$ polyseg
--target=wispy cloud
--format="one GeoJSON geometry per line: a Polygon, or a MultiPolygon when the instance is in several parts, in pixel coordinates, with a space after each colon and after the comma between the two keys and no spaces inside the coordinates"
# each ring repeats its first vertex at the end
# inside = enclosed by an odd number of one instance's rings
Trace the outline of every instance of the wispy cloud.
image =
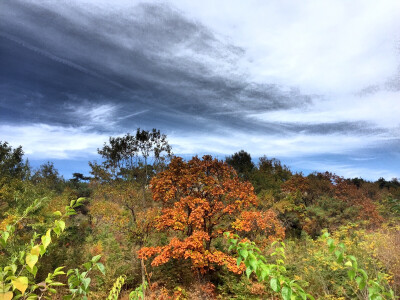
{"type": "MultiPolygon", "coordinates": [[[[198,2],[180,0],[156,1],[96,0],[48,1],[14,0],[0,3],[0,138],[22,145],[30,155],[68,158],[75,157],[79,151],[90,156],[110,135],[119,135],[138,128],[159,128],[169,135],[176,154],[214,153],[224,155],[244,148],[253,154],[292,158],[336,154],[351,155],[356,158],[367,152],[374,158],[378,152],[393,153],[398,150],[400,104],[400,60],[398,48],[400,37],[400,2],[385,0],[376,5],[376,1],[304,1],[296,3],[285,1],[220,1],[206,0],[198,2]]],[[[381,172],[376,158],[357,166],[358,170],[381,172]]],[[[342,170],[355,165],[348,161],[342,162],[342,170]]],[[[396,173],[394,165],[390,170],[386,174],[396,173]]]]}
{"type": "Polygon", "coordinates": [[[23,149],[28,158],[39,159],[73,159],[91,156],[97,153],[97,148],[102,146],[103,142],[107,141],[109,136],[97,133],[87,132],[86,128],[62,127],[43,124],[34,124],[32,125],[20,126],[0,125],[1,139],[7,141],[12,145],[16,147],[23,144],[23,149]]]}

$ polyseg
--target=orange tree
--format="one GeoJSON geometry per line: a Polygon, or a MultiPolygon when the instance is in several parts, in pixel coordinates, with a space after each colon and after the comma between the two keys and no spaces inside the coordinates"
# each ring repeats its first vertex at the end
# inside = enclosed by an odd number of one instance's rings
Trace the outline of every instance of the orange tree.
{"type": "MultiPolygon", "coordinates": [[[[204,273],[218,265],[224,265],[233,272],[239,273],[243,270],[244,265],[237,266],[235,258],[214,248],[212,241],[222,236],[224,231],[233,230],[240,231],[245,226],[241,226],[240,222],[244,221],[242,213],[256,205],[257,199],[250,183],[241,181],[232,167],[223,162],[206,155],[202,159],[195,157],[186,163],[182,158],[176,157],[172,160],[167,170],[163,171],[151,180],[151,187],[154,201],[162,202],[162,213],[156,219],[155,226],[157,230],[175,232],[174,236],[167,245],[155,247],[144,247],[139,252],[139,257],[146,259],[155,255],[152,265],[157,266],[165,263],[172,259],[189,259],[193,267],[204,273]]],[[[278,232],[283,238],[283,230],[272,232],[267,225],[270,235],[278,232]]],[[[268,218],[276,220],[276,216],[268,213],[268,218]]],[[[265,217],[265,214],[256,214],[255,217],[265,217]]],[[[273,226],[280,227],[275,221],[273,226]]]]}

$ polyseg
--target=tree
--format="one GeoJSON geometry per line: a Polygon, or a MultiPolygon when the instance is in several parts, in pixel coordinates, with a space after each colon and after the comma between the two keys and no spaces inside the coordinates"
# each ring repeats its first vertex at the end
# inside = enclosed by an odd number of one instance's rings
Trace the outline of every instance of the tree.
{"type": "Polygon", "coordinates": [[[130,135],[129,133],[122,137],[109,137],[109,144],[105,143],[102,149],[98,149],[98,153],[103,156],[104,162],[100,165],[96,163],[89,163],[92,169],[91,174],[94,175],[94,179],[106,182],[110,182],[120,179],[139,183],[142,188],[142,194],[143,206],[145,206],[146,200],[146,189],[149,179],[157,172],[165,168],[167,160],[172,156],[171,147],[168,143],[165,134],[161,134],[159,130],[153,129],[149,131],[142,130],[138,128],[135,135],[130,135]]]}
{"type": "Polygon", "coordinates": [[[0,177],[10,177],[15,178],[17,177],[22,179],[24,173],[24,169],[25,165],[23,162],[23,157],[24,153],[21,146],[14,149],[6,142],[0,142],[0,177]]]}
{"type": "Polygon", "coordinates": [[[152,179],[151,186],[154,201],[161,202],[163,207],[161,215],[156,219],[155,228],[161,231],[171,230],[177,234],[171,239],[169,245],[157,247],[144,247],[139,252],[140,257],[146,259],[156,254],[152,266],[162,265],[172,259],[190,259],[192,266],[204,273],[218,265],[224,265],[234,272],[241,272],[241,266],[237,266],[235,259],[213,247],[213,241],[222,236],[223,232],[234,229],[233,224],[238,228],[242,218],[241,212],[254,206],[257,200],[251,184],[240,180],[233,168],[223,162],[205,155],[202,160],[196,157],[187,162],[177,157],[172,160],[167,170],[152,179]]]}
{"type": "Polygon", "coordinates": [[[29,166],[27,162],[23,164],[23,151],[21,146],[13,149],[7,142],[0,142],[0,219],[4,218],[3,213],[7,211],[11,207],[15,207],[21,205],[21,201],[15,201],[15,193],[23,193],[24,189],[23,184],[23,180],[29,177],[29,166]]]}
{"type": "Polygon", "coordinates": [[[255,166],[251,159],[251,155],[243,150],[238,151],[232,155],[225,158],[226,163],[233,167],[241,178],[248,180],[249,179],[249,175],[254,168],[255,166]]]}
{"type": "Polygon", "coordinates": [[[58,192],[61,192],[63,188],[64,179],[63,178],[59,173],[52,162],[48,162],[46,163],[41,165],[34,173],[31,179],[34,184],[38,185],[42,185],[47,188],[51,190],[54,190],[58,192]]]}
{"type": "Polygon", "coordinates": [[[87,177],[85,176],[81,173],[73,173],[73,178],[69,180],[74,183],[80,183],[78,182],[86,181],[90,180],[90,177],[87,177]]]}
{"type": "Polygon", "coordinates": [[[272,191],[275,195],[280,192],[281,185],[289,179],[293,175],[289,169],[286,165],[282,165],[278,159],[273,158],[269,159],[265,156],[259,158],[258,168],[255,169],[250,179],[254,186],[257,194],[264,190],[264,191],[268,190],[272,191]]]}
{"type": "Polygon", "coordinates": [[[172,153],[165,134],[161,134],[159,130],[153,129],[150,131],[142,130],[138,128],[135,135],[127,134],[122,137],[109,137],[109,143],[104,143],[103,148],[97,150],[104,160],[103,167],[108,171],[116,178],[118,177],[130,180],[138,179],[138,172],[134,173],[138,167],[143,167],[145,170],[145,174],[144,178],[146,184],[150,174],[149,173],[149,160],[152,159],[152,168],[164,163],[166,159],[171,157],[172,153]]]}

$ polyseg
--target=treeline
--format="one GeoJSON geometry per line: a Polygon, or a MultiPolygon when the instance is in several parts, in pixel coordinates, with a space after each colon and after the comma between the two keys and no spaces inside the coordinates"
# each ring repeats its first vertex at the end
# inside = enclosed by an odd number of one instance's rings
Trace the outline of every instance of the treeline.
{"type": "Polygon", "coordinates": [[[22,147],[13,148],[6,142],[0,142],[0,228],[2,236],[0,248],[0,299],[39,299],[43,297],[78,299],[143,299],[269,299],[275,296],[326,299],[376,297],[390,299],[400,286],[400,253],[395,249],[399,248],[400,184],[397,179],[372,182],[357,178],[347,179],[328,172],[305,175],[293,172],[278,160],[261,157],[255,165],[249,153],[242,150],[221,161],[210,156],[196,157],[186,161],[174,155],[165,135],[155,129],[148,131],[139,129],[133,134],[110,138],[98,151],[100,162],[90,162],[90,177],[76,172],[71,180],[64,180],[50,162],[33,170],[25,160],[22,147]],[[332,244],[325,247],[321,235],[328,230],[332,235],[341,255],[328,254],[332,244]],[[55,272],[61,265],[73,271],[69,273],[61,271],[55,272]],[[284,246],[272,245],[274,241],[285,241],[284,246]],[[235,245],[230,245],[233,235],[237,236],[235,245]],[[357,258],[355,269],[352,257],[357,258]]]}

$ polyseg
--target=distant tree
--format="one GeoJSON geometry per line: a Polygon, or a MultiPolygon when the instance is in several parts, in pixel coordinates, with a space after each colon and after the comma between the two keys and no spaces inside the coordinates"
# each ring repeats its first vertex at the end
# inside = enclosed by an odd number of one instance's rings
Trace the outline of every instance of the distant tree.
{"type": "Polygon", "coordinates": [[[24,179],[29,176],[29,167],[28,163],[23,164],[23,151],[21,146],[13,149],[7,142],[0,142],[0,219],[4,218],[3,213],[12,207],[18,206],[20,203],[16,201],[14,196],[17,192],[21,192],[24,190],[23,183],[24,179]]]}
{"type": "Polygon", "coordinates": [[[104,144],[103,148],[97,150],[104,160],[101,166],[96,163],[89,163],[92,169],[91,174],[94,175],[94,179],[109,182],[120,179],[138,183],[142,188],[143,207],[145,206],[146,198],[146,187],[150,178],[157,172],[164,169],[167,162],[172,156],[171,147],[168,143],[167,138],[165,134],[161,134],[159,130],[153,129],[150,131],[141,130],[139,127],[134,135],[128,134],[122,137],[109,137],[109,143],[104,144]]]}
{"type": "Polygon", "coordinates": [[[359,188],[366,182],[365,180],[361,178],[355,177],[356,178],[348,179],[349,183],[351,183],[358,187],[359,188]]]}
{"type": "MultiPolygon", "coordinates": [[[[103,148],[97,150],[104,160],[103,165],[103,169],[107,170],[115,178],[120,177],[126,179],[137,180],[140,176],[138,169],[143,168],[144,174],[143,178],[146,185],[150,175],[149,171],[155,169],[162,167],[166,161],[172,156],[171,147],[168,142],[165,134],[161,134],[159,130],[153,129],[149,131],[142,130],[138,128],[135,135],[127,134],[122,137],[109,137],[109,143],[104,144],[103,148]],[[149,159],[152,163],[149,167],[149,159]]],[[[95,171],[95,164],[91,163],[92,171],[95,171]]],[[[97,169],[97,174],[100,172],[97,169]]]]}
{"type": "Polygon", "coordinates": [[[21,146],[13,149],[7,142],[0,142],[0,177],[11,177],[16,178],[14,177],[22,178],[24,174],[24,170],[26,166],[23,162],[23,157],[24,153],[21,146]]]}
{"type": "Polygon", "coordinates": [[[90,180],[90,177],[87,177],[85,176],[81,173],[73,173],[73,178],[69,180],[72,182],[77,183],[84,181],[86,181],[90,180]]]}
{"type": "Polygon", "coordinates": [[[34,184],[41,185],[49,189],[54,190],[58,192],[61,192],[63,187],[64,180],[55,167],[53,162],[48,162],[44,164],[43,164],[36,170],[32,176],[31,180],[34,184]]]}
{"type": "Polygon", "coordinates": [[[276,194],[280,191],[281,185],[289,179],[293,175],[289,169],[286,165],[282,165],[278,159],[273,158],[269,159],[265,156],[259,158],[258,167],[254,171],[252,175],[250,180],[255,188],[256,193],[259,193],[264,190],[264,191],[269,190],[276,194]]]}
{"type": "Polygon", "coordinates": [[[239,177],[243,179],[248,180],[250,174],[253,170],[255,166],[253,162],[252,163],[251,155],[247,152],[243,150],[238,151],[232,155],[225,158],[226,163],[233,167],[238,174],[239,177]]]}

